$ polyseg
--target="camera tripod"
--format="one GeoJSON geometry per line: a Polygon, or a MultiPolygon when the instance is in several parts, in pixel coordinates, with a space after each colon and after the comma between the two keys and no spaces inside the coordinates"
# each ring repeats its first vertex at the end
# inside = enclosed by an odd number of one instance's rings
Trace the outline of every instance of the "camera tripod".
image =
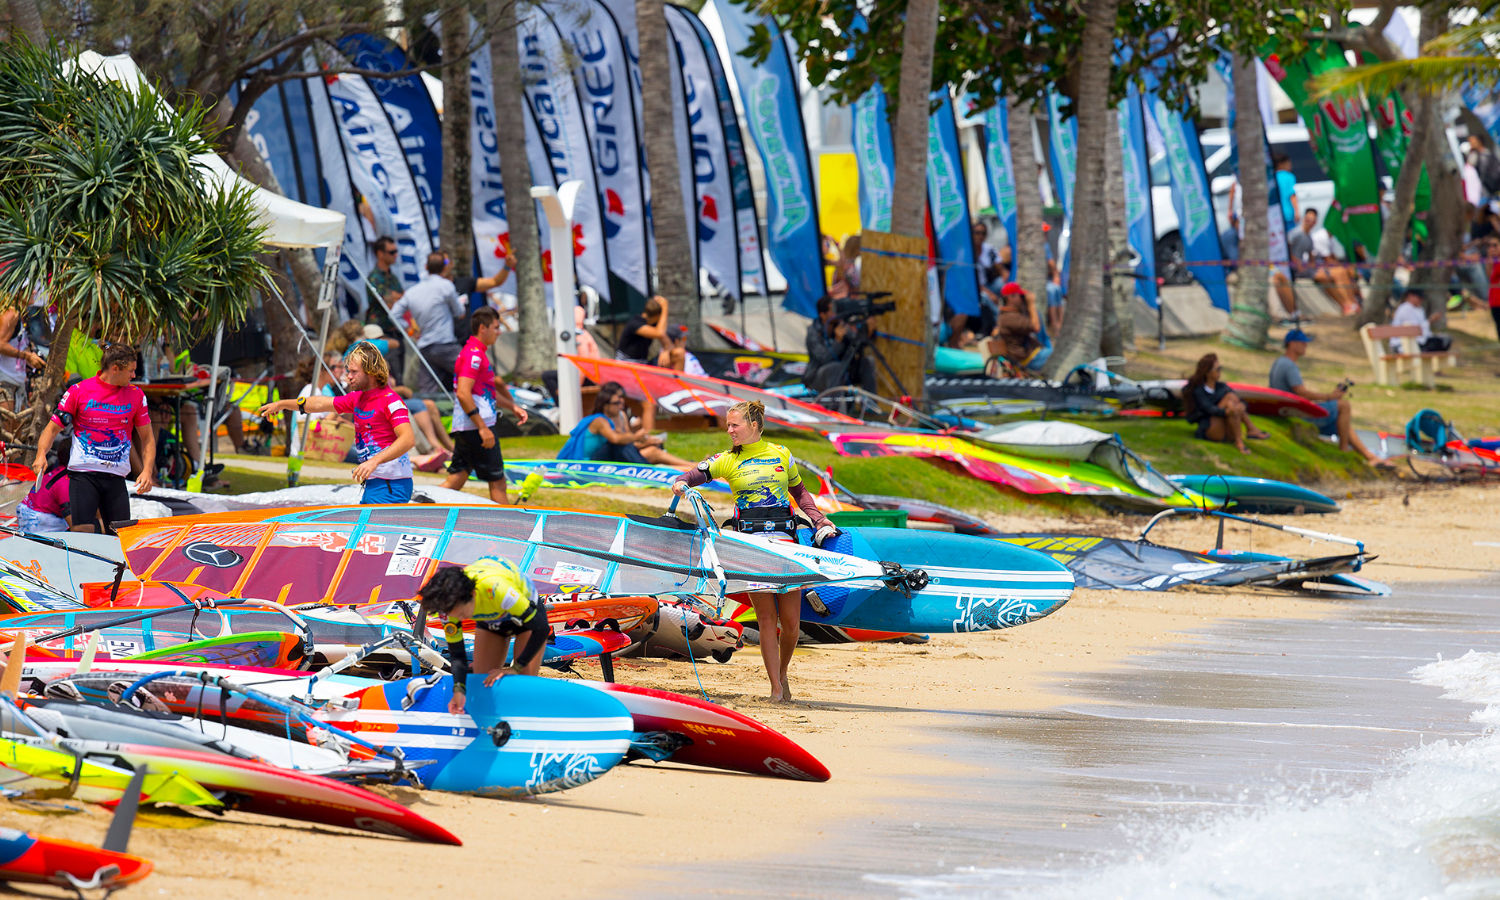
{"type": "MultiPolygon", "coordinates": [[[[894,340],[911,342],[907,339],[872,331],[866,327],[869,321],[869,316],[859,316],[857,322],[846,321],[847,325],[854,330],[854,335],[850,348],[846,352],[838,370],[834,384],[840,386],[848,384],[849,370],[855,361],[863,359],[867,350],[884,370],[887,376],[897,389],[898,396],[905,397],[911,395],[896,374],[872,338],[878,336],[894,340]]],[[[863,293],[855,295],[867,301],[873,301],[891,294],[883,291],[863,293]]]]}

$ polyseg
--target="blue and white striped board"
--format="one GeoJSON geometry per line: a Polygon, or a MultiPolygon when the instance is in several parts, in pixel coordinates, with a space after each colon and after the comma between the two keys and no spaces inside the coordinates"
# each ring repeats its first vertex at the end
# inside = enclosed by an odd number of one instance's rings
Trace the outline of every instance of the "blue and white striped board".
{"type": "Polygon", "coordinates": [[[356,693],[360,708],[332,711],[319,717],[333,724],[361,723],[360,735],[387,746],[401,748],[409,764],[432,760],[417,772],[427,788],[502,797],[518,797],[553,792],[582,785],[604,774],[623,759],[633,734],[633,719],[626,707],[610,695],[574,683],[510,674],[486,689],[483,675],[469,675],[465,713],[453,716],[447,709],[452,693],[452,678],[446,676],[430,685],[428,679],[403,679],[356,693]],[[374,730],[372,725],[396,730],[374,730]],[[496,729],[503,722],[510,730],[496,729]]]}
{"type": "MultiPolygon", "coordinates": [[[[1045,554],[982,538],[931,531],[863,527],[847,529],[825,548],[874,561],[896,562],[906,569],[923,569],[931,579],[928,585],[908,598],[889,587],[874,591],[831,586],[817,587],[817,593],[831,611],[828,617],[819,616],[804,600],[802,614],[804,622],[892,632],[959,633],[995,630],[1023,624],[1054,612],[1067,601],[1075,585],[1071,571],[1045,554]]],[[[798,541],[809,544],[811,533],[802,528],[798,541]]]]}

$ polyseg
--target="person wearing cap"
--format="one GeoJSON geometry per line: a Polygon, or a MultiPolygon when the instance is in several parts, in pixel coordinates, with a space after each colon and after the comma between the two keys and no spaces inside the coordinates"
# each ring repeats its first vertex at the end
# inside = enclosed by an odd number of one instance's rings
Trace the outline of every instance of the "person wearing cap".
{"type": "Polygon", "coordinates": [[[1269,386],[1274,389],[1294,394],[1319,405],[1325,410],[1326,416],[1313,422],[1323,436],[1336,436],[1341,450],[1359,452],[1371,465],[1381,461],[1366,448],[1352,427],[1352,408],[1347,397],[1348,384],[1341,384],[1331,393],[1316,392],[1306,387],[1297,361],[1305,355],[1312,337],[1299,329],[1291,329],[1284,338],[1285,353],[1274,361],[1270,371],[1269,386]]]}
{"type": "Polygon", "coordinates": [[[1042,329],[1033,297],[1015,282],[1008,282],[1000,290],[1002,304],[994,337],[988,344],[990,356],[1000,356],[1018,367],[1025,367],[1041,346],[1036,335],[1042,329]]]}
{"type": "Polygon", "coordinates": [[[708,374],[693,354],[687,350],[687,326],[680,324],[667,325],[661,341],[663,347],[656,359],[657,366],[682,371],[689,375],[704,376],[708,374]]]}

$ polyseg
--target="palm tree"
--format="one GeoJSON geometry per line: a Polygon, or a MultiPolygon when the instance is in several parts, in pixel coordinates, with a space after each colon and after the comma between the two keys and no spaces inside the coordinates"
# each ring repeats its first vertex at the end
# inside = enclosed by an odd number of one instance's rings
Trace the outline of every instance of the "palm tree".
{"type": "Polygon", "coordinates": [[[510,127],[497,128],[497,139],[511,249],[517,260],[516,279],[518,326],[518,340],[516,374],[537,378],[542,371],[555,367],[555,340],[553,331],[548,325],[539,235],[534,202],[530,199],[531,177],[526,152],[525,133],[521,125],[527,113],[521,82],[517,27],[517,4],[511,0],[489,0],[489,16],[496,24],[491,35],[492,74],[495,97],[495,112],[499,121],[512,123],[510,127]]]}
{"type": "Polygon", "coordinates": [[[687,326],[689,346],[702,347],[701,318],[697,276],[689,247],[690,235],[680,180],[671,86],[679,71],[675,49],[670,45],[663,0],[636,0],[644,122],[656,123],[645,128],[646,155],[651,175],[651,218],[656,248],[657,291],[668,299],[670,314],[687,326]]]}
{"type": "Polygon", "coordinates": [[[929,116],[933,63],[938,16],[938,0],[908,0],[902,36],[902,51],[898,100],[892,132],[894,159],[892,218],[892,233],[910,236],[923,236],[926,211],[929,116]]]}
{"type": "Polygon", "coordinates": [[[1075,107],[1078,123],[1078,162],[1075,180],[1075,208],[1070,239],[1071,267],[1066,324],[1044,371],[1050,377],[1065,373],[1099,355],[1104,302],[1102,276],[1108,253],[1108,228],[1104,197],[1105,183],[1105,140],[1118,140],[1117,134],[1108,134],[1109,87],[1112,70],[1111,57],[1119,0],[1087,0],[1082,6],[1085,19],[1077,66],[1075,107]]]}
{"type": "MultiPolygon", "coordinates": [[[[1255,261],[1267,259],[1269,254],[1268,202],[1269,190],[1263,156],[1265,141],[1258,96],[1254,58],[1242,53],[1235,53],[1231,62],[1233,86],[1235,94],[1235,135],[1239,150],[1239,189],[1242,200],[1244,236],[1240,248],[1240,258],[1255,261]]],[[[1269,270],[1263,264],[1240,265],[1234,305],[1224,335],[1227,342],[1255,349],[1264,348],[1270,323],[1268,300],[1269,270]]]]}
{"type": "Polygon", "coordinates": [[[32,419],[9,438],[26,441],[41,428],[60,394],[68,343],[75,328],[129,343],[164,334],[181,347],[220,326],[243,320],[269,276],[260,258],[264,228],[248,191],[207,192],[195,156],[212,151],[204,136],[207,114],[200,104],[171,114],[151,91],[135,92],[74,67],[67,71],[59,50],[15,41],[0,45],[0,302],[25,306],[40,288],[61,317],[42,385],[33,398],[32,419]]]}

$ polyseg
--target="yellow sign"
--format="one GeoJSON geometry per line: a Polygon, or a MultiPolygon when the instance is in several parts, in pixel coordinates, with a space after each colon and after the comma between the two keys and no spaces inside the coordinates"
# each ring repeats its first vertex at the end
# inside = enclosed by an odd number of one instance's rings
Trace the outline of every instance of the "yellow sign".
{"type": "Polygon", "coordinates": [[[819,173],[819,220],[823,233],[842,245],[845,236],[861,233],[858,191],[858,168],[854,153],[823,153],[818,157],[819,173]]]}

